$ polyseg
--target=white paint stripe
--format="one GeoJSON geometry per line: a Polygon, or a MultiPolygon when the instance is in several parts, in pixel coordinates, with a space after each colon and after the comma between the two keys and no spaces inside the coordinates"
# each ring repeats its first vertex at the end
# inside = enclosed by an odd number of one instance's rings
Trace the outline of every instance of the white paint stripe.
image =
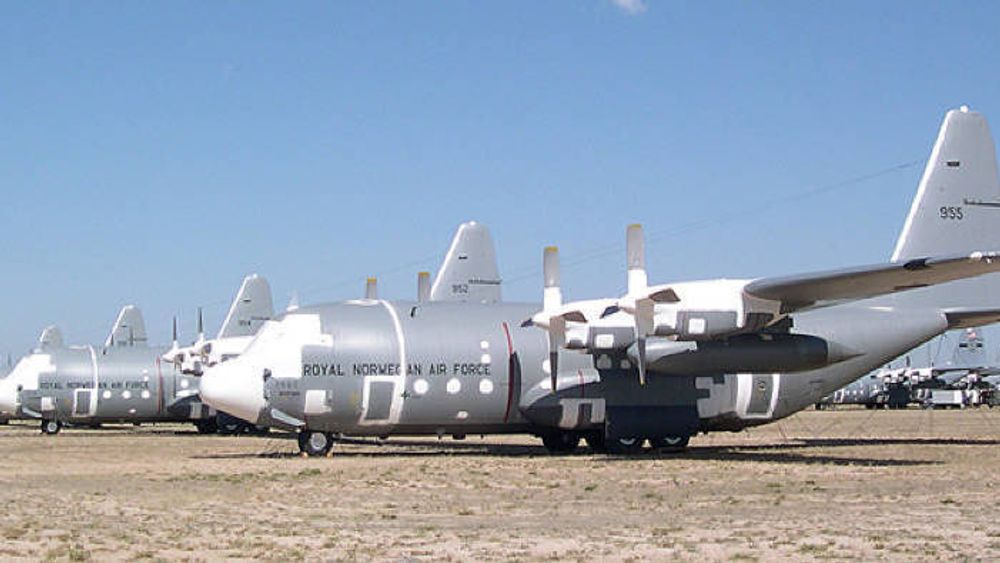
{"type": "Polygon", "coordinates": [[[99,389],[99,375],[97,357],[93,346],[88,346],[89,354],[90,352],[93,375],[93,391],[90,396],[89,413],[90,417],[96,414],[99,389]]]}
{"type": "Polygon", "coordinates": [[[466,228],[466,224],[463,223],[459,228],[454,237],[439,270],[431,287],[430,295],[432,296],[436,293],[446,269],[452,264],[454,253],[459,242],[462,238],[462,234],[466,228]]]}
{"type": "Polygon", "coordinates": [[[903,228],[895,246],[890,260],[894,262],[899,261],[904,247],[909,238],[916,216],[919,212],[932,174],[937,167],[941,151],[951,121],[946,119],[944,125],[941,129],[932,150],[919,183],[917,193],[913,200],[903,228]]]}
{"type": "Polygon", "coordinates": [[[366,376],[362,396],[362,410],[360,424],[370,425],[375,424],[398,424],[400,419],[404,400],[404,392],[406,388],[406,380],[408,368],[407,361],[405,335],[403,331],[398,313],[392,304],[384,300],[378,300],[377,303],[381,304],[387,311],[392,321],[396,337],[400,369],[398,375],[382,375],[366,376]],[[371,398],[371,384],[376,382],[389,382],[393,384],[393,388],[388,419],[380,419],[368,420],[367,415],[371,398]]]}
{"type": "Polygon", "coordinates": [[[385,306],[392,319],[396,333],[400,367],[400,374],[394,377],[395,381],[389,419],[391,423],[395,424],[399,422],[401,414],[404,398],[404,394],[408,369],[406,351],[405,335],[402,328],[398,313],[393,305],[386,301],[382,301],[383,306],[385,306]]]}

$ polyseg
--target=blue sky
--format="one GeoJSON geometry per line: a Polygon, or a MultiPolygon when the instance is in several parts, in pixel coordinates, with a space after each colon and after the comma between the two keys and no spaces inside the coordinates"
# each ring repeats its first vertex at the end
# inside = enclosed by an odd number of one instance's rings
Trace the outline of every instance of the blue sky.
{"type": "Polygon", "coordinates": [[[624,287],[622,243],[627,223],[643,222],[650,236],[649,269],[654,281],[789,273],[887,260],[945,110],[966,103],[1000,123],[999,6],[988,2],[625,2],[583,0],[560,2],[152,3],[4,3],[0,10],[0,250],[4,268],[0,350],[23,353],[46,324],[59,323],[70,342],[102,341],[119,306],[132,301],[142,306],[153,341],[168,342],[171,316],[179,315],[185,338],[192,337],[195,307],[203,305],[213,331],[244,273],[256,271],[270,278],[279,307],[298,289],[303,303],[358,297],[366,275],[378,274],[383,296],[411,298],[418,269],[435,269],[458,222],[474,218],[492,227],[509,300],[534,300],[540,296],[540,253],[546,243],[561,246],[565,291],[571,299],[616,294],[624,287]]]}

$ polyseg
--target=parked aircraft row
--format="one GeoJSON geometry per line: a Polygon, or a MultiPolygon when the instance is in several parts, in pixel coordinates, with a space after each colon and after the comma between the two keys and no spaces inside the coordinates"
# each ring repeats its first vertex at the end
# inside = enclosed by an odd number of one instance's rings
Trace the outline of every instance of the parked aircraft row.
{"type": "MultiPolygon", "coordinates": [[[[61,331],[53,325],[44,329],[34,350],[20,360],[0,382],[0,416],[38,419],[45,434],[57,434],[64,424],[95,426],[105,423],[193,422],[200,432],[242,433],[254,426],[206,405],[199,396],[198,387],[204,369],[238,356],[246,347],[263,324],[275,317],[271,289],[265,277],[253,273],[244,279],[216,336],[206,340],[200,309],[198,316],[198,337],[192,344],[182,347],[178,343],[176,319],[173,328],[173,343],[169,346],[149,346],[142,312],[134,304],[123,307],[103,344],[70,346],[64,344],[61,331]]],[[[460,225],[433,287],[426,271],[418,274],[418,299],[425,301],[463,300],[480,292],[465,288],[496,278],[497,269],[488,231],[476,222],[460,225]]],[[[375,299],[375,279],[368,279],[365,299],[375,299]]],[[[288,310],[293,312],[298,305],[291,303],[288,310]]]]}
{"type": "MultiPolygon", "coordinates": [[[[572,452],[583,439],[595,450],[623,454],[639,452],[647,442],[655,447],[680,447],[698,432],[735,431],[787,417],[901,354],[948,330],[1000,321],[1000,199],[995,149],[984,117],[964,107],[947,113],[889,263],[804,274],[754,279],[725,279],[649,284],[641,226],[627,228],[625,287],[620,295],[584,301],[563,301],[557,248],[545,248],[542,263],[544,281],[541,303],[504,303],[489,231],[475,223],[462,225],[433,284],[424,283],[416,300],[382,300],[372,284],[363,299],[293,308],[277,316],[237,317],[240,330],[184,348],[161,349],[146,357],[147,387],[134,387],[167,405],[163,365],[181,381],[199,382],[198,395],[205,405],[253,424],[297,432],[302,453],[325,455],[340,436],[443,435],[533,433],[553,452],[572,452]]],[[[70,377],[60,366],[61,356],[45,345],[17,365],[8,380],[39,381],[37,386],[4,384],[0,406],[58,420],[99,413],[107,390],[110,404],[123,401],[126,388],[101,387],[101,357],[109,350],[134,350],[142,335],[118,332],[110,347],[79,349],[74,370],[83,372],[81,387],[69,391],[41,385],[47,373],[70,377]]]]}
{"type": "Polygon", "coordinates": [[[818,410],[834,405],[861,405],[871,409],[884,408],[899,409],[915,403],[928,408],[976,406],[983,404],[993,405],[1000,401],[996,386],[1000,383],[1000,366],[991,363],[987,357],[983,335],[976,328],[967,328],[962,333],[949,360],[941,365],[911,366],[907,357],[907,365],[900,367],[883,367],[822,398],[817,404],[818,410]]]}
{"type": "MultiPolygon", "coordinates": [[[[186,362],[196,365],[204,358],[208,361],[219,357],[219,352],[212,354],[199,323],[198,354],[195,359],[182,358],[177,342],[175,322],[173,346],[148,346],[144,320],[140,309],[132,304],[121,309],[103,345],[66,346],[59,328],[51,325],[43,331],[35,350],[21,359],[0,383],[0,411],[8,415],[39,419],[43,433],[57,434],[65,422],[80,425],[97,425],[110,422],[193,422],[202,433],[217,431],[220,422],[234,432],[241,422],[229,417],[221,416],[199,398],[197,373],[184,368],[186,362]]],[[[246,342],[263,322],[273,317],[270,290],[264,278],[253,275],[245,278],[214,342],[246,342]]]]}

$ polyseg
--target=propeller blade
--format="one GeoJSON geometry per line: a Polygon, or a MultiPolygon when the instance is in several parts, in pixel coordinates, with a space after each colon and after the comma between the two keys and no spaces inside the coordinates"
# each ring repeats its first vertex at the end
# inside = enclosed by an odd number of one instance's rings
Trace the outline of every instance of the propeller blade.
{"type": "Polygon", "coordinates": [[[562,298],[560,284],[560,277],[558,248],[555,246],[549,246],[544,249],[543,260],[544,293],[543,296],[543,310],[551,312],[559,308],[562,304],[562,298]]]}
{"type": "Polygon", "coordinates": [[[377,299],[377,279],[373,277],[369,277],[366,281],[365,295],[365,299],[372,300],[377,299]]]}
{"type": "Polygon", "coordinates": [[[425,271],[418,273],[417,294],[417,298],[418,302],[423,303],[429,301],[431,288],[430,273],[425,271]]]}
{"type": "Polygon", "coordinates": [[[636,294],[644,291],[647,287],[647,279],[643,227],[639,224],[633,224],[628,226],[627,231],[626,251],[627,259],[627,285],[629,294],[636,294]]]}
{"type": "Polygon", "coordinates": [[[647,336],[652,333],[655,308],[655,304],[650,298],[636,300],[636,308],[634,313],[637,349],[638,355],[638,363],[639,381],[640,385],[646,385],[646,346],[647,336]]]}
{"type": "Polygon", "coordinates": [[[543,256],[543,272],[544,282],[543,305],[543,313],[548,316],[547,323],[547,328],[549,348],[549,363],[551,387],[554,394],[557,386],[559,349],[565,344],[566,320],[555,314],[562,305],[562,298],[560,284],[558,249],[556,246],[549,246],[544,249],[543,256]]]}
{"type": "Polygon", "coordinates": [[[641,386],[645,386],[646,382],[646,336],[640,336],[637,340],[638,364],[638,370],[639,382],[641,386]]]}
{"type": "Polygon", "coordinates": [[[559,351],[565,345],[566,335],[566,321],[560,317],[551,317],[548,332],[550,380],[552,392],[555,393],[557,389],[557,382],[559,371],[559,351]]]}

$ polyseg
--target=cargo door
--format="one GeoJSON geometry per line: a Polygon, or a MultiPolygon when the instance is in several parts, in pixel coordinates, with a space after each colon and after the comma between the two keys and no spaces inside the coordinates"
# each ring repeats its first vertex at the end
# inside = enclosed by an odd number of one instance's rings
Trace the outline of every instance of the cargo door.
{"type": "Polygon", "coordinates": [[[74,392],[74,396],[72,412],[72,417],[90,417],[94,415],[93,405],[92,401],[94,390],[90,389],[76,389],[74,392]]]}

